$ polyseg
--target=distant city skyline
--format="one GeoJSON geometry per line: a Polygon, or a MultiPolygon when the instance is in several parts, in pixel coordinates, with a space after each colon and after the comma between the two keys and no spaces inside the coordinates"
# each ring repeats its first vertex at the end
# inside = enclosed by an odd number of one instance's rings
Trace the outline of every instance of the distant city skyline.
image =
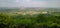
{"type": "Polygon", "coordinates": [[[23,7],[21,6],[28,7],[53,7],[51,8],[55,7],[53,8],[58,7],[56,8],[60,7],[60,0],[0,0],[0,7],[23,7]]]}

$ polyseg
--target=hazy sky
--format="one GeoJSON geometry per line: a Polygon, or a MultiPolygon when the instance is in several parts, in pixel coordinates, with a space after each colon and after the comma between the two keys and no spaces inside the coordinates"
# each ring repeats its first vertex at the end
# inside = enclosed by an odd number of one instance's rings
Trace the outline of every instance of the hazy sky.
{"type": "Polygon", "coordinates": [[[0,0],[0,7],[22,7],[20,6],[29,7],[60,7],[60,0],[0,0]]]}

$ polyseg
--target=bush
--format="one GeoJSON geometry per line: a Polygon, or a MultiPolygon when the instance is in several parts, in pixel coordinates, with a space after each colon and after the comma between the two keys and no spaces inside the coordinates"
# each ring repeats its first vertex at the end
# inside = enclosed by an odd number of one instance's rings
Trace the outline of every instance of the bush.
{"type": "Polygon", "coordinates": [[[7,14],[0,14],[0,28],[53,28],[58,27],[56,28],[60,27],[60,19],[59,18],[60,16],[55,16],[47,14],[42,14],[34,15],[30,16],[32,15],[17,15],[19,14],[11,16],[7,14]]]}

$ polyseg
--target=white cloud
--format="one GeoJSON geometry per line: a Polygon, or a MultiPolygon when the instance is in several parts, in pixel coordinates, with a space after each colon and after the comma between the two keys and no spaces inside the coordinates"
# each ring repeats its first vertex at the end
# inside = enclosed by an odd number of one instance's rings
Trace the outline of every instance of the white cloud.
{"type": "Polygon", "coordinates": [[[19,2],[19,0],[16,0],[16,2],[19,2]]]}
{"type": "Polygon", "coordinates": [[[30,2],[32,0],[27,0],[25,1],[30,2]]]}
{"type": "Polygon", "coordinates": [[[29,0],[31,1],[27,0],[29,1],[24,1],[22,4],[21,2],[22,6],[33,7],[42,7],[46,6],[47,2],[43,1],[35,2],[37,1],[33,1],[29,0]]]}
{"type": "Polygon", "coordinates": [[[24,2],[31,2],[31,0],[21,0],[24,2]]]}

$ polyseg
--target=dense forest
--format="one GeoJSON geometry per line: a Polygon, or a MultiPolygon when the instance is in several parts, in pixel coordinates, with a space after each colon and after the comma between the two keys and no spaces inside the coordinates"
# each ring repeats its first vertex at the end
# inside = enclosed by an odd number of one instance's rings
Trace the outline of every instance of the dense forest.
{"type": "MultiPolygon", "coordinates": [[[[32,15],[28,14],[24,15],[15,13],[13,14],[14,13],[10,14],[10,12],[17,12],[17,9],[13,10],[15,9],[12,9],[8,10],[10,9],[4,10],[5,9],[0,9],[0,28],[60,28],[60,12],[53,12],[50,14],[51,13],[44,14],[40,14],[42,13],[32,15]],[[9,12],[8,13],[8,11],[9,11],[9,12]],[[7,12],[7,13],[6,14],[6,12],[7,12]]],[[[20,12],[19,10],[18,12],[20,12]]],[[[21,12],[22,12],[22,11],[21,10],[21,12]]]]}

